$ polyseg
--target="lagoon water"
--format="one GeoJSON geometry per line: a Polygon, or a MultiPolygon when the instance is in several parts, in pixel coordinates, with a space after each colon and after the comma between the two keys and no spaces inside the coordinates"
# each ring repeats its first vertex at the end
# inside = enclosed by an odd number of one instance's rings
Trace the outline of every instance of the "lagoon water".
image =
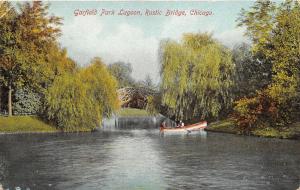
{"type": "Polygon", "coordinates": [[[101,189],[124,190],[132,190],[139,189],[148,190],[173,189],[234,190],[295,190],[299,187],[300,177],[300,141],[248,137],[216,133],[203,133],[188,135],[160,136],[157,129],[139,129],[131,128],[120,128],[89,133],[73,134],[46,134],[0,135],[0,182],[4,188],[11,190],[17,188],[31,190],[97,190],[101,189]]]}

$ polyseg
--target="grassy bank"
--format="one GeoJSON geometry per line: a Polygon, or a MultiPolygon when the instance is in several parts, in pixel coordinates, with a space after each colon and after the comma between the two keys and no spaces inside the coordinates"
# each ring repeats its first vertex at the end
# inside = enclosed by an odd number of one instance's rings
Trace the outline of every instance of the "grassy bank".
{"type": "MultiPolygon", "coordinates": [[[[300,139],[300,122],[298,122],[286,127],[281,129],[269,128],[258,128],[252,131],[251,135],[255,136],[266,137],[274,138],[293,139],[300,139]]],[[[207,131],[218,132],[228,133],[235,134],[240,134],[240,132],[236,126],[235,122],[233,120],[227,119],[228,120],[224,120],[216,122],[211,123],[207,129],[207,131]]]]}
{"type": "Polygon", "coordinates": [[[117,112],[118,117],[119,116],[122,117],[144,117],[153,116],[145,110],[141,109],[129,108],[123,108],[121,109],[117,112]]]}
{"type": "Polygon", "coordinates": [[[226,133],[237,134],[238,132],[236,128],[235,129],[235,124],[233,120],[227,119],[228,120],[224,120],[211,123],[209,125],[206,129],[207,131],[218,132],[226,133]]]}
{"type": "Polygon", "coordinates": [[[57,132],[59,131],[55,128],[38,119],[37,117],[33,116],[14,116],[10,117],[0,117],[0,133],[26,133],[26,132],[30,133],[34,133],[53,132],[57,132]]]}

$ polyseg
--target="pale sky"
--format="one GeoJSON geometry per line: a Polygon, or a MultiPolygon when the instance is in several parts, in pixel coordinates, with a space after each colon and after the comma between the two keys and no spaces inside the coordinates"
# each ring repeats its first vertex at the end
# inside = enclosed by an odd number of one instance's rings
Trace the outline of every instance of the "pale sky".
{"type": "Polygon", "coordinates": [[[159,75],[158,52],[159,42],[163,39],[169,38],[179,41],[183,33],[194,32],[213,32],[215,38],[231,48],[234,44],[247,41],[243,35],[244,29],[236,27],[236,20],[241,8],[247,8],[253,4],[253,1],[229,1],[191,2],[144,2],[103,2],[95,1],[91,2],[81,1],[72,2],[60,1],[50,2],[50,13],[63,17],[62,35],[59,40],[62,46],[67,48],[70,57],[82,65],[87,64],[95,56],[101,57],[106,64],[109,64],[117,61],[130,62],[133,67],[133,75],[134,79],[143,80],[148,73],[157,82],[159,75]],[[158,10],[162,10],[162,16],[121,16],[117,15],[120,9],[133,10],[140,10],[144,15],[145,9],[158,10]],[[74,16],[74,11],[78,9],[83,11],[87,9],[91,10],[96,9],[98,15],[88,16],[74,16]],[[168,9],[171,10],[185,10],[189,15],[184,17],[172,16],[164,16],[168,9]],[[190,9],[197,9],[203,11],[210,11],[214,14],[210,16],[189,16],[190,9]],[[115,16],[99,16],[102,9],[115,10],[115,16]]]}

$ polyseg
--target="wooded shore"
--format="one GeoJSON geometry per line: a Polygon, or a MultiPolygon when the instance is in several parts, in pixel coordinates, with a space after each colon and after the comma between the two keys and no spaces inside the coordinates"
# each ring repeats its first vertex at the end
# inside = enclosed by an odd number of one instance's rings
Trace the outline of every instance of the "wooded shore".
{"type": "Polygon", "coordinates": [[[261,137],[271,138],[290,139],[300,139],[300,122],[298,122],[294,123],[287,127],[278,129],[269,127],[270,128],[257,128],[247,134],[242,133],[242,131],[238,130],[237,125],[234,121],[230,119],[225,119],[227,120],[223,120],[211,123],[206,130],[206,131],[213,132],[227,133],[231,134],[244,135],[256,136],[261,137]]]}

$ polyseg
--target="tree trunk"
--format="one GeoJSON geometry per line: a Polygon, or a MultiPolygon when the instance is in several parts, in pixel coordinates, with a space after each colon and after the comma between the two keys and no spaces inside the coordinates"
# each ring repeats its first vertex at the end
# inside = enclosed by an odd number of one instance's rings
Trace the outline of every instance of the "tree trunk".
{"type": "Polygon", "coordinates": [[[9,88],[8,95],[8,116],[12,116],[12,88],[10,83],[8,87],[9,88]]]}
{"type": "Polygon", "coordinates": [[[2,103],[1,97],[2,99],[2,87],[0,85],[0,116],[2,111],[3,111],[2,108],[1,101],[2,103]]]}

